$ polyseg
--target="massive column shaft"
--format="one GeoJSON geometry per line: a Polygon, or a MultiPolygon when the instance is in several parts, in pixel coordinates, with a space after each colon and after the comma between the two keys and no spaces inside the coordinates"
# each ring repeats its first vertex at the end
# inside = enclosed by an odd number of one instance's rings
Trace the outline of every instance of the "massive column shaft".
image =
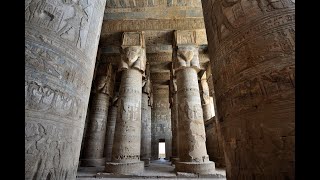
{"type": "Polygon", "coordinates": [[[75,179],[78,166],[81,144],[88,103],[98,44],[106,0],[81,0],[77,1],[43,0],[34,0],[25,2],[25,179],[75,179]]]}
{"type": "Polygon", "coordinates": [[[202,0],[206,28],[215,89],[218,120],[221,126],[221,130],[224,140],[224,146],[226,162],[227,179],[247,180],[254,179],[295,179],[294,169],[295,165],[295,50],[295,0],[279,0],[275,1],[267,0],[247,0],[228,2],[224,0],[217,1],[202,0]]]}
{"type": "Polygon", "coordinates": [[[111,106],[109,108],[108,118],[107,122],[106,133],[106,137],[104,151],[105,158],[106,162],[112,161],[111,160],[112,154],[112,150],[114,138],[115,127],[117,115],[118,103],[118,95],[115,95],[113,98],[111,106]]]}
{"type": "Polygon", "coordinates": [[[151,155],[151,113],[152,99],[151,88],[152,90],[150,78],[149,65],[147,64],[146,76],[145,84],[142,89],[142,96],[141,117],[141,123],[142,121],[141,127],[142,125],[141,132],[141,160],[143,160],[145,164],[145,166],[149,166],[151,155]]]}
{"type": "Polygon", "coordinates": [[[104,166],[105,162],[105,158],[103,156],[105,141],[106,128],[108,113],[110,95],[111,97],[113,92],[114,77],[114,73],[111,64],[104,64],[100,63],[97,74],[94,84],[92,98],[91,110],[89,118],[88,129],[86,134],[86,138],[83,151],[84,151],[83,155],[83,159],[81,159],[81,166],[104,166]]]}
{"type": "Polygon", "coordinates": [[[114,137],[111,162],[106,162],[106,172],[117,174],[138,174],[142,172],[144,168],[144,162],[140,161],[141,130],[141,108],[142,86],[142,75],[145,69],[146,63],[146,56],[143,33],[135,32],[127,32],[123,34],[123,51],[119,68],[122,73],[119,95],[117,118],[114,137]]]}
{"type": "Polygon", "coordinates": [[[203,174],[213,173],[215,167],[213,162],[209,160],[206,148],[206,139],[200,95],[199,90],[197,71],[198,73],[200,66],[198,48],[194,45],[184,44],[185,41],[190,42],[188,38],[190,38],[190,31],[177,31],[175,32],[177,47],[176,56],[174,59],[174,66],[177,82],[177,90],[179,105],[179,156],[180,161],[176,163],[176,171],[203,174]]]}

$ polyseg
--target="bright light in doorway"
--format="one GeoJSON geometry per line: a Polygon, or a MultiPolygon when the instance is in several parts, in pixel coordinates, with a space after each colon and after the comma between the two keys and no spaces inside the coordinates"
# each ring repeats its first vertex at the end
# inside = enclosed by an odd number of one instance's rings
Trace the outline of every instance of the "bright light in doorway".
{"type": "Polygon", "coordinates": [[[159,142],[159,158],[165,158],[165,142],[159,142]]]}

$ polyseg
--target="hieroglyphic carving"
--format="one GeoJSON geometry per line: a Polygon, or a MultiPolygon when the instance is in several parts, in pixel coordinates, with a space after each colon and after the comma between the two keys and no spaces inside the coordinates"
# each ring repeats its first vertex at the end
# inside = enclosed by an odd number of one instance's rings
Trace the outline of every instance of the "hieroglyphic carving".
{"type": "Polygon", "coordinates": [[[38,45],[26,43],[25,46],[25,57],[26,71],[31,71],[31,73],[45,73],[46,75],[50,75],[57,79],[61,79],[64,83],[73,87],[77,88],[78,92],[86,91],[90,89],[89,85],[85,83],[84,77],[89,73],[84,70],[81,73],[75,70],[82,67],[82,66],[78,64],[72,63],[72,60],[66,57],[63,57],[57,53],[44,47],[38,45]]]}
{"type": "Polygon", "coordinates": [[[201,104],[199,104],[192,102],[187,102],[183,103],[180,103],[179,105],[180,111],[182,115],[182,118],[184,113],[185,115],[188,119],[192,121],[193,120],[198,120],[203,118],[202,111],[202,109],[201,104]]]}
{"type": "Polygon", "coordinates": [[[173,37],[172,38],[173,34],[172,31],[146,31],[145,34],[145,38],[146,44],[147,46],[160,44],[167,45],[171,45],[173,37]]]}
{"type": "Polygon", "coordinates": [[[176,32],[175,30],[175,37],[176,43],[177,45],[184,44],[196,44],[196,39],[197,41],[196,33],[197,35],[196,31],[181,31],[177,30],[176,32]]]}
{"type": "Polygon", "coordinates": [[[33,0],[26,3],[25,13],[25,17],[28,22],[32,24],[36,24],[43,28],[54,32],[63,39],[65,39],[71,42],[80,49],[84,50],[84,49],[89,27],[89,20],[91,16],[93,9],[93,4],[89,1],[82,0],[78,1],[65,1],[49,0],[45,1],[37,0],[33,0]]]}
{"type": "Polygon", "coordinates": [[[221,41],[222,39],[222,30],[225,29],[230,30],[228,31],[233,31],[235,27],[232,25],[226,15],[224,13],[222,8],[231,7],[240,2],[242,0],[238,0],[231,2],[230,2],[226,0],[215,0],[213,4],[212,5],[212,11],[211,9],[212,16],[211,14],[212,19],[212,23],[216,28],[215,27],[218,36],[218,40],[221,41]]]}
{"type": "Polygon", "coordinates": [[[294,179],[294,151],[292,147],[294,135],[294,95],[295,91],[294,72],[295,39],[294,35],[294,1],[282,0],[242,0],[232,6],[227,7],[213,1],[203,0],[203,10],[207,31],[212,70],[212,80],[214,84],[218,116],[217,125],[221,125],[221,130],[226,161],[228,179],[245,179],[249,177],[262,179],[266,178],[279,179],[294,179]],[[215,10],[222,8],[222,15],[229,22],[232,27],[221,30],[220,39],[218,34],[220,30],[216,28],[215,10]],[[291,143],[287,145],[282,144],[283,137],[291,143]],[[246,144],[253,144],[252,148],[246,148],[246,144]],[[251,166],[252,163],[260,164],[257,166],[251,166]],[[259,126],[264,126],[261,131],[259,126]],[[261,151],[266,152],[261,156],[261,151]]]}
{"type": "Polygon", "coordinates": [[[105,20],[103,24],[102,31],[102,35],[105,33],[116,32],[127,31],[131,31],[162,30],[176,30],[199,29],[203,29],[205,28],[203,18],[184,18],[182,19],[160,19],[162,20],[154,19],[132,20],[105,20]]]}
{"type": "Polygon", "coordinates": [[[122,109],[120,114],[120,118],[133,121],[142,121],[137,118],[139,118],[138,111],[140,108],[140,107],[139,103],[129,101],[125,101],[121,100],[119,105],[121,108],[122,109]]]}
{"type": "Polygon", "coordinates": [[[84,107],[81,99],[61,91],[57,89],[53,89],[53,88],[47,85],[42,85],[41,83],[25,81],[25,89],[26,93],[24,98],[28,100],[25,105],[25,109],[35,111],[41,112],[45,112],[49,114],[53,114],[71,118],[69,119],[78,121],[82,119],[84,107]]]}
{"type": "Polygon", "coordinates": [[[33,122],[30,121],[25,124],[25,176],[26,179],[73,179],[76,175],[77,169],[75,168],[70,172],[70,167],[77,167],[78,162],[79,150],[81,144],[81,140],[83,129],[76,127],[78,128],[67,126],[56,126],[49,124],[45,124],[33,122]]]}

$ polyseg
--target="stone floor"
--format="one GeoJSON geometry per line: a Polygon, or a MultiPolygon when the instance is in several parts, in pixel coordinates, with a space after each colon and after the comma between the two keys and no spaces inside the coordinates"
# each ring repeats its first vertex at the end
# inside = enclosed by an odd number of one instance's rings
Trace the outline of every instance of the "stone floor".
{"type": "Polygon", "coordinates": [[[225,171],[224,169],[216,169],[214,174],[208,175],[197,175],[185,173],[182,173],[176,174],[174,170],[174,166],[171,166],[171,162],[167,162],[169,161],[162,159],[158,159],[160,160],[151,161],[150,166],[145,168],[144,172],[141,175],[137,176],[127,176],[115,175],[108,173],[104,173],[104,168],[103,166],[99,167],[79,167],[77,176],[77,180],[86,180],[107,179],[111,179],[109,180],[116,179],[133,179],[137,180],[142,179],[171,179],[169,180],[176,179],[199,179],[208,178],[214,180],[226,180],[226,176],[225,171]]]}

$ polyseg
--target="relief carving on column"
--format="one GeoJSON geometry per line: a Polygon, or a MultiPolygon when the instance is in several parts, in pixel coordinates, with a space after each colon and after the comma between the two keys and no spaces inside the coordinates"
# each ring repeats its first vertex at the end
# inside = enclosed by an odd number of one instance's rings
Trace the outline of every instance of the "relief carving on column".
{"type": "Polygon", "coordinates": [[[122,43],[123,41],[121,48],[122,46],[121,52],[122,50],[121,57],[121,61],[119,65],[119,71],[126,69],[134,68],[141,71],[142,73],[145,71],[146,67],[146,53],[144,39],[143,41],[144,33],[142,32],[124,32],[122,38],[123,38],[122,43]]]}
{"type": "Polygon", "coordinates": [[[192,67],[196,69],[196,70],[200,70],[199,56],[198,47],[194,46],[179,46],[177,52],[177,58],[175,62],[175,70],[184,69],[182,68],[188,67],[192,67]]]}
{"type": "Polygon", "coordinates": [[[113,74],[113,69],[111,64],[107,64],[106,66],[102,65],[98,68],[101,68],[100,71],[95,80],[93,91],[95,93],[99,93],[108,94],[106,95],[112,96],[113,90],[114,80],[115,76],[113,74]]]}
{"type": "Polygon", "coordinates": [[[178,30],[176,31],[175,32],[175,43],[177,47],[176,56],[175,54],[174,62],[173,66],[174,70],[178,70],[182,69],[186,67],[192,67],[199,71],[200,69],[199,52],[197,44],[196,31],[182,31],[178,30]]]}

